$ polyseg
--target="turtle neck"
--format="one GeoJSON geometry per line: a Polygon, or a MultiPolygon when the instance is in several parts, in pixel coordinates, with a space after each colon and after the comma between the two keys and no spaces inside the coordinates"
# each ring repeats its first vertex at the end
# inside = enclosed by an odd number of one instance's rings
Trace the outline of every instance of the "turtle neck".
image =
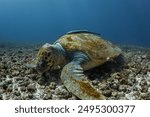
{"type": "Polygon", "coordinates": [[[58,62],[57,61],[57,65],[61,65],[61,66],[66,64],[67,60],[67,57],[65,49],[62,47],[60,43],[56,43],[52,46],[55,48],[57,56],[57,58],[56,58],[58,62]]]}

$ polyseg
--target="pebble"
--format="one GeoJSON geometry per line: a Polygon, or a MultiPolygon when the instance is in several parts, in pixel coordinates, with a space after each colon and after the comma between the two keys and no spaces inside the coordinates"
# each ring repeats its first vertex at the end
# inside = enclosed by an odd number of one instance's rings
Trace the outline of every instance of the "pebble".
{"type": "Polygon", "coordinates": [[[51,92],[53,95],[55,92],[55,90],[52,89],[51,92]]]}
{"type": "Polygon", "coordinates": [[[23,100],[27,100],[28,98],[28,94],[22,93],[21,99],[23,100]]]}
{"type": "Polygon", "coordinates": [[[118,97],[124,97],[125,93],[123,92],[118,92],[118,97]]]}
{"type": "Polygon", "coordinates": [[[23,87],[20,87],[20,91],[26,91],[26,87],[25,86],[21,86],[23,87]]]}
{"type": "Polygon", "coordinates": [[[30,92],[34,92],[36,90],[35,85],[36,84],[30,84],[27,86],[27,90],[30,92]]]}
{"type": "Polygon", "coordinates": [[[105,83],[100,83],[98,84],[101,90],[104,90],[109,88],[109,86],[105,83]]]}
{"type": "Polygon", "coordinates": [[[5,81],[7,85],[12,84],[12,80],[10,79],[5,81]]]}
{"type": "Polygon", "coordinates": [[[61,95],[61,91],[58,87],[57,89],[56,87],[55,92],[54,94],[57,95],[61,95]]]}
{"type": "Polygon", "coordinates": [[[144,55],[140,57],[143,59],[147,59],[145,58],[148,56],[144,55]]]}
{"type": "Polygon", "coordinates": [[[117,90],[119,86],[119,84],[117,83],[113,83],[109,86],[113,89],[116,89],[117,90]]]}
{"type": "Polygon", "coordinates": [[[128,84],[128,80],[124,78],[120,80],[120,84],[127,85],[128,84]]]}
{"type": "Polygon", "coordinates": [[[52,99],[52,94],[53,93],[49,92],[45,95],[44,95],[43,99],[45,100],[52,99]]]}
{"type": "Polygon", "coordinates": [[[98,85],[99,81],[97,80],[93,80],[92,83],[94,85],[98,85]]]}
{"type": "Polygon", "coordinates": [[[53,94],[52,97],[53,100],[59,100],[60,98],[59,99],[58,95],[53,94]]]}
{"type": "Polygon", "coordinates": [[[66,98],[70,97],[70,93],[65,89],[62,89],[61,92],[61,97],[66,98]]]}
{"type": "Polygon", "coordinates": [[[143,86],[147,85],[147,83],[146,79],[142,79],[140,83],[141,86],[143,86]]]}
{"type": "Polygon", "coordinates": [[[12,76],[18,76],[20,72],[15,70],[15,71],[12,72],[12,76]]]}
{"type": "Polygon", "coordinates": [[[104,96],[105,95],[106,97],[110,97],[112,93],[112,91],[110,90],[106,90],[102,92],[104,96]]]}
{"type": "Polygon", "coordinates": [[[2,88],[0,88],[0,95],[4,93],[4,89],[2,88]]]}
{"type": "Polygon", "coordinates": [[[51,82],[49,87],[51,88],[49,89],[55,89],[56,87],[56,83],[55,82],[51,82]]]}
{"type": "Polygon", "coordinates": [[[28,96],[29,99],[32,99],[33,98],[33,94],[29,93],[28,96]]]}
{"type": "Polygon", "coordinates": [[[19,96],[22,94],[18,91],[16,91],[12,93],[15,94],[13,95],[19,96]]]}
{"type": "Polygon", "coordinates": [[[115,97],[119,94],[117,92],[113,91],[111,95],[114,97],[115,97]]]}
{"type": "MultiPolygon", "coordinates": [[[[37,80],[38,79],[37,74],[31,74],[30,77],[32,80],[37,80]]],[[[29,74],[31,73],[27,73],[25,74],[29,74]]]]}
{"type": "Polygon", "coordinates": [[[118,72],[111,74],[112,79],[113,78],[120,79],[120,73],[118,72]]]}
{"type": "Polygon", "coordinates": [[[140,95],[142,99],[144,99],[148,96],[147,93],[141,93],[140,95]]]}
{"type": "Polygon", "coordinates": [[[120,91],[126,92],[126,91],[128,87],[127,85],[120,85],[118,89],[120,91]]]}
{"type": "Polygon", "coordinates": [[[136,78],[130,78],[130,80],[133,84],[137,82],[136,78]]]}
{"type": "Polygon", "coordinates": [[[141,92],[144,92],[142,93],[147,92],[148,92],[148,87],[146,85],[141,87],[141,92]]]}

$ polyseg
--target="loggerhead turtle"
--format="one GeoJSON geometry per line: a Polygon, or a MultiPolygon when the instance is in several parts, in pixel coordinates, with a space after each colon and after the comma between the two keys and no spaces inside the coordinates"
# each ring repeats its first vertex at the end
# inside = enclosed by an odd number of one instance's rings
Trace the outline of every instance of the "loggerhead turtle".
{"type": "Polygon", "coordinates": [[[39,51],[33,65],[29,65],[36,68],[40,73],[44,73],[47,71],[51,71],[62,68],[61,77],[61,79],[63,83],[69,92],[71,92],[75,95],[81,99],[89,99],[87,100],[96,99],[105,99],[105,96],[99,91],[93,87],[87,78],[84,74],[83,71],[85,71],[95,67],[101,65],[106,62],[113,59],[121,54],[121,49],[114,45],[112,43],[101,38],[97,33],[89,32],[85,30],[80,30],[82,31],[71,31],[69,32],[65,35],[61,37],[53,44],[49,44],[47,43],[42,46],[39,51]]]}

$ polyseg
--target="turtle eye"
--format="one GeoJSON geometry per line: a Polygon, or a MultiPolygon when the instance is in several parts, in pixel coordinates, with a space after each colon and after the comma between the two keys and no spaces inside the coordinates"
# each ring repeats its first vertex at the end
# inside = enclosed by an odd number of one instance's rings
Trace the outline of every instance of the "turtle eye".
{"type": "Polygon", "coordinates": [[[46,57],[43,59],[47,60],[49,58],[46,57]]]}

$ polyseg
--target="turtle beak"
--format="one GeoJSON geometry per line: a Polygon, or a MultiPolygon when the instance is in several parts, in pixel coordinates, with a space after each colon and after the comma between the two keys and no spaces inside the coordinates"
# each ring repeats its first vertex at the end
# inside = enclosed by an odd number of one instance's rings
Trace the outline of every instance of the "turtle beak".
{"type": "Polygon", "coordinates": [[[37,60],[36,59],[32,59],[34,60],[30,61],[24,65],[28,68],[35,68],[36,70],[37,64],[37,60]]]}
{"type": "Polygon", "coordinates": [[[37,70],[42,71],[47,68],[47,62],[43,60],[42,60],[38,62],[37,61],[36,68],[37,70]]]}
{"type": "Polygon", "coordinates": [[[45,73],[43,72],[47,71],[47,62],[43,60],[40,60],[40,61],[36,59],[34,59],[25,65],[27,66],[25,67],[37,70],[37,72],[41,73],[45,73]]]}

